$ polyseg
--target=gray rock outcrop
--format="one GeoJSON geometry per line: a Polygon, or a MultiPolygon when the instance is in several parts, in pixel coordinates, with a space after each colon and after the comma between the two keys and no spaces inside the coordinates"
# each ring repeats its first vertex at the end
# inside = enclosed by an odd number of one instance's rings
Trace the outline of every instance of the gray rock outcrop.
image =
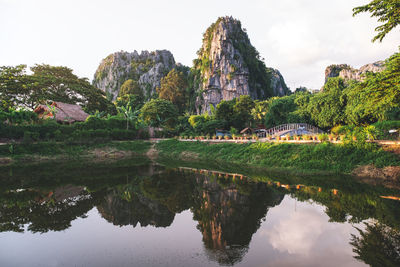
{"type": "Polygon", "coordinates": [[[348,65],[347,64],[333,65],[328,66],[325,71],[325,83],[327,82],[328,78],[335,77],[339,77],[345,80],[346,81],[354,80],[359,81],[363,81],[364,77],[367,72],[371,72],[375,73],[380,72],[385,69],[385,62],[383,61],[380,61],[373,63],[362,66],[360,69],[355,69],[348,65]]]}
{"type": "Polygon", "coordinates": [[[126,80],[131,79],[137,81],[145,96],[148,98],[155,93],[155,89],[160,85],[160,81],[169,71],[175,67],[175,61],[171,52],[166,50],[157,50],[153,52],[143,51],[139,54],[136,50],[132,53],[123,51],[114,53],[102,60],[94,76],[93,85],[102,90],[114,101],[117,97],[121,86],[126,80]]]}
{"type": "Polygon", "coordinates": [[[279,71],[270,68],[266,68],[257,51],[251,44],[246,32],[242,29],[240,21],[236,20],[231,17],[224,17],[219,19],[209,27],[204,35],[202,48],[198,51],[198,59],[196,59],[194,68],[199,72],[198,76],[200,96],[196,99],[196,108],[198,113],[209,111],[211,105],[215,106],[223,100],[230,100],[238,97],[242,95],[249,95],[254,99],[265,99],[272,96],[280,95],[284,95],[289,91],[279,71]]]}

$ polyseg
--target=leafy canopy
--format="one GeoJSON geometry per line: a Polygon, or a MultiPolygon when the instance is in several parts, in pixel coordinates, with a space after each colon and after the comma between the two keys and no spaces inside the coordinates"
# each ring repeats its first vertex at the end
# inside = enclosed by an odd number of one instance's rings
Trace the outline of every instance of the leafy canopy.
{"type": "Polygon", "coordinates": [[[367,12],[371,13],[371,17],[378,17],[378,22],[382,22],[383,24],[374,29],[378,34],[374,37],[372,41],[374,42],[379,39],[380,43],[390,31],[400,24],[400,0],[372,0],[369,4],[357,7],[353,9],[353,16],[354,16],[360,13],[367,12]]]}
{"type": "Polygon", "coordinates": [[[92,86],[86,78],[80,78],[73,74],[71,69],[66,67],[52,66],[44,64],[42,65],[36,65],[31,68],[33,75],[26,75],[26,65],[21,65],[14,67],[4,66],[0,68],[0,102],[2,107],[19,107],[33,109],[37,104],[44,103],[48,100],[64,102],[65,103],[81,105],[85,110],[92,113],[98,110],[114,113],[115,109],[114,105],[106,99],[104,92],[92,86]]]}
{"type": "Polygon", "coordinates": [[[161,79],[160,87],[156,89],[160,98],[170,101],[175,105],[176,105],[181,112],[185,109],[187,96],[187,90],[188,84],[186,79],[183,73],[176,70],[172,69],[165,77],[161,79]]]}
{"type": "Polygon", "coordinates": [[[152,126],[159,127],[167,127],[172,128],[175,124],[178,117],[178,111],[176,107],[170,101],[162,99],[153,99],[148,102],[144,104],[140,111],[141,111],[141,116],[144,122],[152,126]]]}

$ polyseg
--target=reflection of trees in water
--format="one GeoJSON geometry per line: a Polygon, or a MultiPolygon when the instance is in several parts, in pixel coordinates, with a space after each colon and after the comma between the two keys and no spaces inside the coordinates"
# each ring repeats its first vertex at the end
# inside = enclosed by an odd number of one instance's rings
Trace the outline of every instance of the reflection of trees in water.
{"type": "Polygon", "coordinates": [[[139,194],[133,194],[131,199],[127,200],[120,197],[122,196],[116,192],[112,192],[106,196],[104,200],[97,208],[103,218],[115,225],[131,225],[135,228],[138,222],[142,226],[146,226],[150,225],[158,227],[166,227],[172,224],[175,215],[164,206],[150,199],[146,198],[139,194]]]}
{"type": "Polygon", "coordinates": [[[355,190],[355,192],[349,191],[348,192],[340,191],[335,196],[330,190],[325,190],[319,191],[315,188],[311,188],[303,189],[292,192],[292,196],[301,201],[305,201],[312,200],[326,207],[325,212],[333,222],[342,222],[359,223],[370,218],[373,218],[387,225],[400,229],[400,202],[381,198],[379,193],[373,191],[373,188],[367,187],[363,191],[355,190]]]}
{"type": "Polygon", "coordinates": [[[2,203],[0,206],[0,231],[7,231],[24,232],[24,225],[28,225],[27,231],[38,232],[43,233],[49,231],[59,231],[64,230],[70,227],[73,220],[80,217],[84,217],[87,213],[99,199],[95,193],[91,195],[81,187],[71,186],[63,186],[50,191],[29,190],[17,193],[10,192],[2,196],[2,203]]]}
{"type": "Polygon", "coordinates": [[[378,222],[371,223],[365,223],[366,229],[362,230],[357,228],[360,236],[352,235],[350,244],[354,247],[353,251],[357,254],[356,258],[374,267],[388,266],[389,267],[396,267],[400,266],[400,231],[394,229],[378,222]]]}
{"type": "Polygon", "coordinates": [[[95,206],[106,220],[116,225],[131,225],[136,226],[138,222],[143,226],[152,225],[158,227],[167,227],[173,222],[175,214],[190,209],[198,223],[197,227],[202,234],[205,248],[210,258],[222,264],[233,264],[239,262],[247,252],[252,237],[259,227],[269,208],[280,204],[285,193],[290,193],[299,200],[312,200],[324,205],[331,221],[342,222],[348,221],[357,223],[369,218],[375,218],[387,227],[369,226],[359,239],[353,237],[352,243],[363,261],[376,266],[380,263],[378,259],[389,266],[399,266],[399,240],[393,229],[400,229],[400,202],[381,199],[375,188],[354,186],[342,189],[336,196],[329,191],[306,186],[296,191],[287,191],[269,186],[265,183],[257,183],[246,180],[227,178],[223,175],[219,178],[197,173],[167,169],[158,166],[148,165],[135,168],[110,168],[105,172],[98,170],[92,175],[90,168],[78,173],[71,179],[67,171],[60,174],[44,171],[46,184],[40,179],[41,173],[36,173],[34,180],[17,176],[0,180],[0,187],[6,191],[0,192],[0,231],[23,231],[27,224],[29,231],[36,232],[57,231],[69,228],[73,219],[86,216],[87,212],[95,206]],[[36,188],[17,193],[7,188],[19,188],[17,181],[22,185],[27,185],[36,188]],[[367,256],[375,250],[380,254],[372,258],[367,256]],[[74,185],[64,185],[72,181],[74,185]],[[392,231],[387,230],[389,226],[393,227],[392,231]],[[391,261],[383,262],[384,257],[391,261]],[[83,185],[90,189],[85,191],[83,185]],[[58,179],[56,183],[54,176],[58,179]]]}
{"type": "Polygon", "coordinates": [[[173,221],[175,214],[188,209],[191,207],[193,182],[190,177],[179,175],[174,171],[170,170],[161,173],[157,173],[151,176],[147,176],[134,186],[121,188],[113,191],[106,197],[104,202],[97,207],[99,211],[105,219],[116,225],[131,225],[136,226],[138,222],[143,226],[152,225],[158,227],[168,227],[173,221]]]}
{"type": "Polygon", "coordinates": [[[240,261],[247,252],[252,236],[258,229],[269,208],[279,204],[283,200],[284,194],[275,191],[263,184],[250,183],[240,180],[236,182],[223,180],[213,180],[205,176],[200,175],[196,175],[197,187],[194,193],[195,201],[192,210],[194,214],[194,219],[199,222],[198,228],[202,233],[204,243],[210,258],[217,261],[221,264],[233,265],[235,263],[240,261]],[[217,182],[223,182],[223,184],[217,182]]]}

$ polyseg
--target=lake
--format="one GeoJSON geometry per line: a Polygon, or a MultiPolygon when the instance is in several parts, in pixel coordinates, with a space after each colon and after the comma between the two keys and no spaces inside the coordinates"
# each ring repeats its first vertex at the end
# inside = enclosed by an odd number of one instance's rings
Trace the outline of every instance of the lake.
{"type": "Polygon", "coordinates": [[[400,202],[380,197],[400,194],[397,190],[363,184],[349,177],[301,177],[273,174],[262,171],[241,170],[236,167],[211,165],[193,166],[178,163],[158,164],[145,159],[136,158],[128,160],[108,163],[102,162],[86,164],[81,162],[65,163],[52,162],[35,165],[0,167],[0,266],[369,266],[400,266],[400,202]]]}

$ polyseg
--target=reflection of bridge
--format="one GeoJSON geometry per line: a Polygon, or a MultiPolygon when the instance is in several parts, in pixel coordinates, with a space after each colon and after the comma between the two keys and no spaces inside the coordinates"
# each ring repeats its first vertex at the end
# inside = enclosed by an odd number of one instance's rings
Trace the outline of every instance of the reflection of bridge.
{"type": "MultiPolygon", "coordinates": [[[[215,171],[204,169],[200,169],[185,167],[178,167],[178,170],[185,172],[186,171],[192,172],[205,175],[213,175],[219,178],[227,178],[232,177],[233,179],[238,178],[241,180],[243,179],[250,178],[242,174],[232,173],[223,172],[219,171],[215,171]]],[[[296,184],[292,185],[288,184],[284,184],[280,183],[282,182],[269,180],[267,183],[268,186],[275,186],[279,188],[283,188],[287,190],[295,189],[297,190],[301,190],[302,188],[307,189],[315,189],[319,192],[322,192],[322,188],[317,186],[308,186],[301,184],[296,184]]],[[[339,190],[334,188],[327,191],[331,191],[334,195],[338,195],[339,190]]]]}
{"type": "Polygon", "coordinates": [[[184,171],[190,171],[196,173],[207,175],[213,175],[217,177],[222,177],[227,178],[231,177],[235,179],[236,177],[240,179],[248,178],[242,174],[232,173],[223,172],[217,171],[213,171],[204,169],[200,169],[185,167],[180,167],[177,169],[184,171]]]}
{"type": "Polygon", "coordinates": [[[323,131],[316,127],[306,123],[291,123],[289,124],[285,124],[277,126],[274,127],[269,129],[263,130],[259,130],[259,137],[274,136],[280,136],[288,134],[293,135],[311,135],[324,133],[323,131]]]}

